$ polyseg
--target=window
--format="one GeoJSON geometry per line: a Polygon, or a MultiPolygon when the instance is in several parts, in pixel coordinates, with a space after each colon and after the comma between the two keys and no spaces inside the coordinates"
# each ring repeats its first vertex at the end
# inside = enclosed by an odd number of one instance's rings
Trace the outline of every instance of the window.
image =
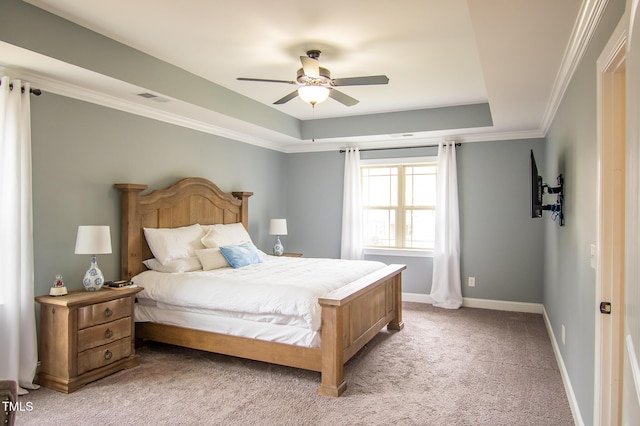
{"type": "Polygon", "coordinates": [[[409,249],[432,250],[434,246],[437,160],[435,157],[405,159],[361,160],[363,224],[364,247],[400,249],[409,249]]]}

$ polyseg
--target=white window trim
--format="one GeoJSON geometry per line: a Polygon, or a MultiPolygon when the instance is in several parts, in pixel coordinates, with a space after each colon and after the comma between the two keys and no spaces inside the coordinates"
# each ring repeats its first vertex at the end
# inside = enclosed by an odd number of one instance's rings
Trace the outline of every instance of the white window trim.
{"type": "MultiPolygon", "coordinates": [[[[385,256],[418,257],[433,257],[433,250],[429,249],[415,249],[397,248],[369,247],[365,246],[362,252],[366,255],[385,256]]],[[[361,159],[360,162],[361,166],[386,165],[402,165],[422,163],[437,163],[438,157],[436,156],[423,156],[419,157],[382,158],[370,159],[361,159]]]]}
{"type": "Polygon", "coordinates": [[[427,249],[417,249],[395,248],[366,247],[365,247],[363,250],[365,255],[380,256],[390,256],[413,257],[433,257],[433,250],[427,249]]]}

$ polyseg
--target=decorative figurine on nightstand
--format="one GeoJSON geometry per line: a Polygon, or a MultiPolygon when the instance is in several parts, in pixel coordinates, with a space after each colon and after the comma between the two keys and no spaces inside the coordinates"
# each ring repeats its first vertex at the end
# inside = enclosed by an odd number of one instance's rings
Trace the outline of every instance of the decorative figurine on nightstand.
{"type": "Polygon", "coordinates": [[[51,289],[50,290],[49,295],[54,296],[58,296],[65,295],[68,293],[66,288],[63,282],[61,274],[57,274],[55,278],[55,282],[51,289]]]}

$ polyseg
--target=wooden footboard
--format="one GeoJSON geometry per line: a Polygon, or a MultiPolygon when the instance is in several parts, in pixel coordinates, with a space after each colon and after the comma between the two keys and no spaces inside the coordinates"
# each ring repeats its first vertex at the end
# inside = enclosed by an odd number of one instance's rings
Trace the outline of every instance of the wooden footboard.
{"type": "Polygon", "coordinates": [[[380,331],[385,325],[390,330],[401,330],[404,325],[402,321],[401,282],[402,272],[407,266],[393,264],[333,292],[319,300],[322,310],[321,349],[322,353],[321,384],[318,390],[319,394],[338,397],[347,389],[344,379],[344,364],[380,331]]]}
{"type": "Polygon", "coordinates": [[[321,348],[308,348],[278,343],[153,323],[136,323],[136,338],[149,340],[266,362],[321,372],[321,384],[318,390],[318,394],[337,397],[341,395],[347,387],[344,377],[344,364],[380,331],[385,325],[390,330],[402,330],[401,272],[406,269],[406,265],[390,265],[380,270],[368,275],[319,299],[322,311],[321,348]]]}

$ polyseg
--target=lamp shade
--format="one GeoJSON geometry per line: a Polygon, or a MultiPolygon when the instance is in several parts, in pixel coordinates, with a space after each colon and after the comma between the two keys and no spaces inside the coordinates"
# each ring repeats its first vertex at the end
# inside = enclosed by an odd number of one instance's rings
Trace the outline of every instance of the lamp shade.
{"type": "Polygon", "coordinates": [[[75,254],[89,254],[93,255],[98,254],[108,254],[112,253],[110,233],[110,226],[79,226],[78,229],[75,250],[75,254]]]}
{"type": "Polygon", "coordinates": [[[271,219],[270,224],[269,234],[272,235],[279,235],[277,236],[287,235],[287,226],[286,219],[271,219]]]}
{"type": "Polygon", "coordinates": [[[330,89],[326,87],[317,85],[311,85],[307,86],[303,86],[298,89],[298,94],[302,100],[309,103],[313,105],[323,102],[328,98],[330,89]]]}

